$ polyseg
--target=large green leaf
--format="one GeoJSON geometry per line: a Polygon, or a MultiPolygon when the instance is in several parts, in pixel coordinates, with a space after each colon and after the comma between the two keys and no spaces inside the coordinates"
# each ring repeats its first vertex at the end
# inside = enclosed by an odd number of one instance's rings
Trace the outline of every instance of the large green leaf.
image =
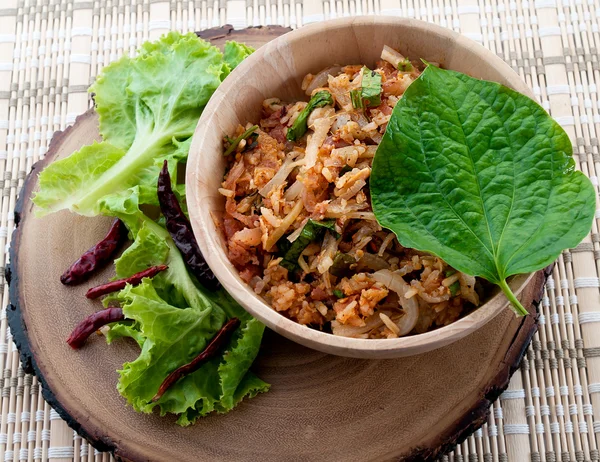
{"type": "Polygon", "coordinates": [[[186,158],[190,139],[203,109],[229,68],[219,50],[192,34],[183,35],[173,32],[156,42],[144,45],[142,52],[135,59],[126,56],[106,67],[90,90],[95,94],[96,110],[100,118],[100,131],[105,141],[83,148],[66,159],[52,163],[40,175],[40,190],[33,199],[39,216],[67,208],[82,215],[93,216],[102,212],[101,204],[110,197],[128,195],[136,185],[139,203],[157,205],[156,182],[163,161],[168,159],[172,177],[176,178],[176,161],[186,158]]]}
{"type": "Polygon", "coordinates": [[[566,133],[538,104],[521,94],[496,83],[475,79],[460,73],[429,66],[408,89],[395,108],[375,157],[370,183],[374,213],[381,225],[394,231],[402,245],[433,253],[464,273],[482,277],[501,286],[520,314],[526,313],[510,291],[505,279],[512,275],[538,270],[551,263],[563,249],[576,246],[589,232],[595,211],[595,194],[592,184],[584,174],[575,170],[571,143],[566,133]]]}

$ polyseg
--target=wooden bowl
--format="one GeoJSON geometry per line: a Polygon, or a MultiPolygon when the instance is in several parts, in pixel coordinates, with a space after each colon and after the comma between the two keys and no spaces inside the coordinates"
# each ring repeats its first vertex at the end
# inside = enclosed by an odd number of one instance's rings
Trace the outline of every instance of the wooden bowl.
{"type": "MultiPolygon", "coordinates": [[[[370,16],[339,19],[313,24],[281,36],[262,47],[239,66],[216,91],[205,109],[196,129],[188,161],[186,187],[192,225],[206,260],[227,291],[250,313],[276,332],[303,345],[326,353],[361,358],[394,358],[422,353],[450,344],[480,328],[508,306],[507,298],[498,291],[481,307],[452,324],[428,333],[403,338],[378,340],[345,338],[321,332],[293,322],[273,310],[242,281],[227,256],[223,237],[214,224],[211,213],[224,210],[224,199],[218,192],[225,168],[222,144],[223,135],[232,133],[239,124],[258,121],[261,115],[262,101],[270,97],[278,97],[285,101],[306,100],[301,88],[302,78],[309,72],[315,73],[332,64],[363,64],[372,66],[379,57],[384,45],[391,46],[412,59],[421,58],[478,78],[499,82],[529,96],[531,91],[515,72],[501,59],[480,45],[454,32],[432,24],[412,19],[370,16]]],[[[534,274],[516,276],[510,282],[510,287],[526,308],[531,306],[531,291],[524,291],[534,274]]]]}

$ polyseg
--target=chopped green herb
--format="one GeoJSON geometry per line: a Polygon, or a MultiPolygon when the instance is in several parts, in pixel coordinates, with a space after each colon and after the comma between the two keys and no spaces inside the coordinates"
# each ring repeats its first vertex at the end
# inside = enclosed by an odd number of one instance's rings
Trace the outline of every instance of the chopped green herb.
{"type": "Polygon", "coordinates": [[[280,251],[283,255],[283,259],[279,264],[290,271],[294,272],[299,269],[298,263],[298,259],[303,251],[309,244],[322,238],[326,230],[331,231],[335,236],[339,236],[335,230],[335,220],[316,221],[309,219],[302,230],[300,234],[294,242],[290,244],[288,240],[285,236],[280,239],[277,244],[280,251]]]}
{"type": "Polygon", "coordinates": [[[350,95],[353,108],[358,109],[362,109],[364,106],[362,98],[362,90],[360,89],[355,89],[350,91],[350,95]]]}
{"type": "Polygon", "coordinates": [[[334,291],[333,289],[333,294],[336,298],[341,299],[341,298],[345,298],[345,295],[342,290],[336,289],[334,291]]]}
{"type": "Polygon", "coordinates": [[[232,141],[227,149],[224,153],[224,156],[227,156],[234,152],[237,147],[241,141],[248,138],[259,128],[256,124],[248,129],[243,133],[232,141]]]}
{"type": "Polygon", "coordinates": [[[254,132],[250,136],[246,145],[241,152],[245,152],[254,149],[258,144],[258,133],[254,132]]]}
{"type": "Polygon", "coordinates": [[[452,296],[453,296],[457,295],[460,290],[460,283],[461,282],[457,281],[450,285],[449,289],[452,296]]]}
{"type": "Polygon", "coordinates": [[[397,69],[402,72],[410,72],[414,69],[413,68],[412,64],[408,58],[404,58],[406,59],[400,61],[397,66],[397,69]]]}
{"type": "Polygon", "coordinates": [[[356,263],[356,259],[351,255],[339,252],[338,252],[335,257],[332,265],[329,270],[331,274],[337,277],[342,277],[346,275],[350,270],[352,265],[356,263]]]}
{"type": "Polygon", "coordinates": [[[377,72],[370,70],[366,67],[363,67],[363,73],[361,91],[362,99],[365,105],[373,107],[379,106],[381,103],[382,81],[382,76],[377,72]]]}
{"type": "Polygon", "coordinates": [[[444,274],[445,274],[446,277],[448,277],[456,273],[456,270],[452,268],[450,268],[446,270],[444,274]]]}
{"type": "Polygon", "coordinates": [[[348,165],[346,165],[341,169],[340,174],[340,176],[344,175],[344,174],[353,170],[353,168],[348,165]]]}
{"type": "Polygon", "coordinates": [[[292,126],[288,129],[286,137],[289,141],[295,141],[302,137],[306,132],[308,128],[307,123],[309,115],[314,109],[328,105],[332,105],[333,107],[334,101],[330,92],[323,90],[314,94],[306,106],[301,112],[292,126]]]}

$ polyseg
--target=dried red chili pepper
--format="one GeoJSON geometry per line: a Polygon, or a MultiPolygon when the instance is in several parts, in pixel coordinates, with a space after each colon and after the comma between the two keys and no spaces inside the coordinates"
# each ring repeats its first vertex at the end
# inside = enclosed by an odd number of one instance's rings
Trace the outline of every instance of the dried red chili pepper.
{"type": "Polygon", "coordinates": [[[74,349],[80,348],[84,344],[88,337],[104,325],[123,320],[125,319],[123,312],[121,308],[107,308],[89,316],[77,325],[67,340],[67,343],[74,349]]]}
{"type": "Polygon", "coordinates": [[[128,284],[135,286],[140,284],[143,278],[151,278],[169,267],[165,265],[157,265],[159,266],[154,266],[135,274],[129,277],[109,282],[89,289],[86,294],[86,297],[90,299],[94,299],[106,294],[112,293],[122,289],[128,284]]]}
{"type": "Polygon", "coordinates": [[[66,270],[60,278],[61,282],[66,285],[74,285],[82,282],[89,278],[94,271],[105,263],[108,262],[119,247],[127,239],[127,228],[121,220],[116,219],[113,223],[105,238],[89,249],[76,261],[66,270]]]}
{"type": "Polygon", "coordinates": [[[240,321],[236,318],[232,318],[224,325],[201,353],[189,363],[178,368],[169,374],[160,386],[156,394],[151,401],[154,402],[158,401],[167,390],[170,387],[181,378],[197,370],[208,360],[215,356],[231,335],[239,325],[240,321]]]}
{"type": "Polygon", "coordinates": [[[210,289],[214,290],[219,287],[219,281],[209,267],[200,250],[194,235],[189,221],[181,209],[180,205],[175,195],[172,190],[170,176],[168,169],[168,164],[166,160],[158,178],[158,197],[161,210],[166,219],[166,227],[170,234],[174,242],[182,254],[187,264],[190,268],[201,284],[210,289]]]}

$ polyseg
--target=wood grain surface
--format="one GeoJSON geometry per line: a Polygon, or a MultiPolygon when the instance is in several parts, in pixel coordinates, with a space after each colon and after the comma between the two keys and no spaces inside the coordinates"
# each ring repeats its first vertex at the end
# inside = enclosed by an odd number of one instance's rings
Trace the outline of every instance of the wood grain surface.
{"type": "MultiPolygon", "coordinates": [[[[374,460],[429,460],[450,449],[484,422],[491,402],[501,393],[519,362],[536,327],[535,315],[518,319],[506,309],[478,331],[446,347],[425,354],[393,360],[359,360],[327,355],[298,345],[268,330],[254,371],[273,386],[270,392],[244,402],[230,414],[209,416],[188,429],[174,425],[175,418],[136,414],[119,395],[116,388],[117,369],[138,355],[137,345],[125,341],[107,345],[101,337],[91,339],[81,351],[72,351],[65,342],[72,328],[85,316],[101,308],[99,303],[84,298],[87,288],[112,275],[111,266],[89,282],[76,287],[64,287],[57,278],[81,253],[104,235],[110,220],[101,218],[84,218],[64,211],[42,218],[34,217],[30,195],[37,187],[37,173],[46,165],[99,138],[96,114],[89,110],[71,128],[56,136],[45,159],[35,166],[25,184],[19,199],[9,272],[11,304],[8,314],[10,327],[26,368],[35,370],[43,386],[44,397],[70,425],[102,450],[109,450],[123,460],[189,461],[374,460]]],[[[540,299],[545,274],[539,271],[522,296],[531,302],[532,313],[540,299]]]]}

